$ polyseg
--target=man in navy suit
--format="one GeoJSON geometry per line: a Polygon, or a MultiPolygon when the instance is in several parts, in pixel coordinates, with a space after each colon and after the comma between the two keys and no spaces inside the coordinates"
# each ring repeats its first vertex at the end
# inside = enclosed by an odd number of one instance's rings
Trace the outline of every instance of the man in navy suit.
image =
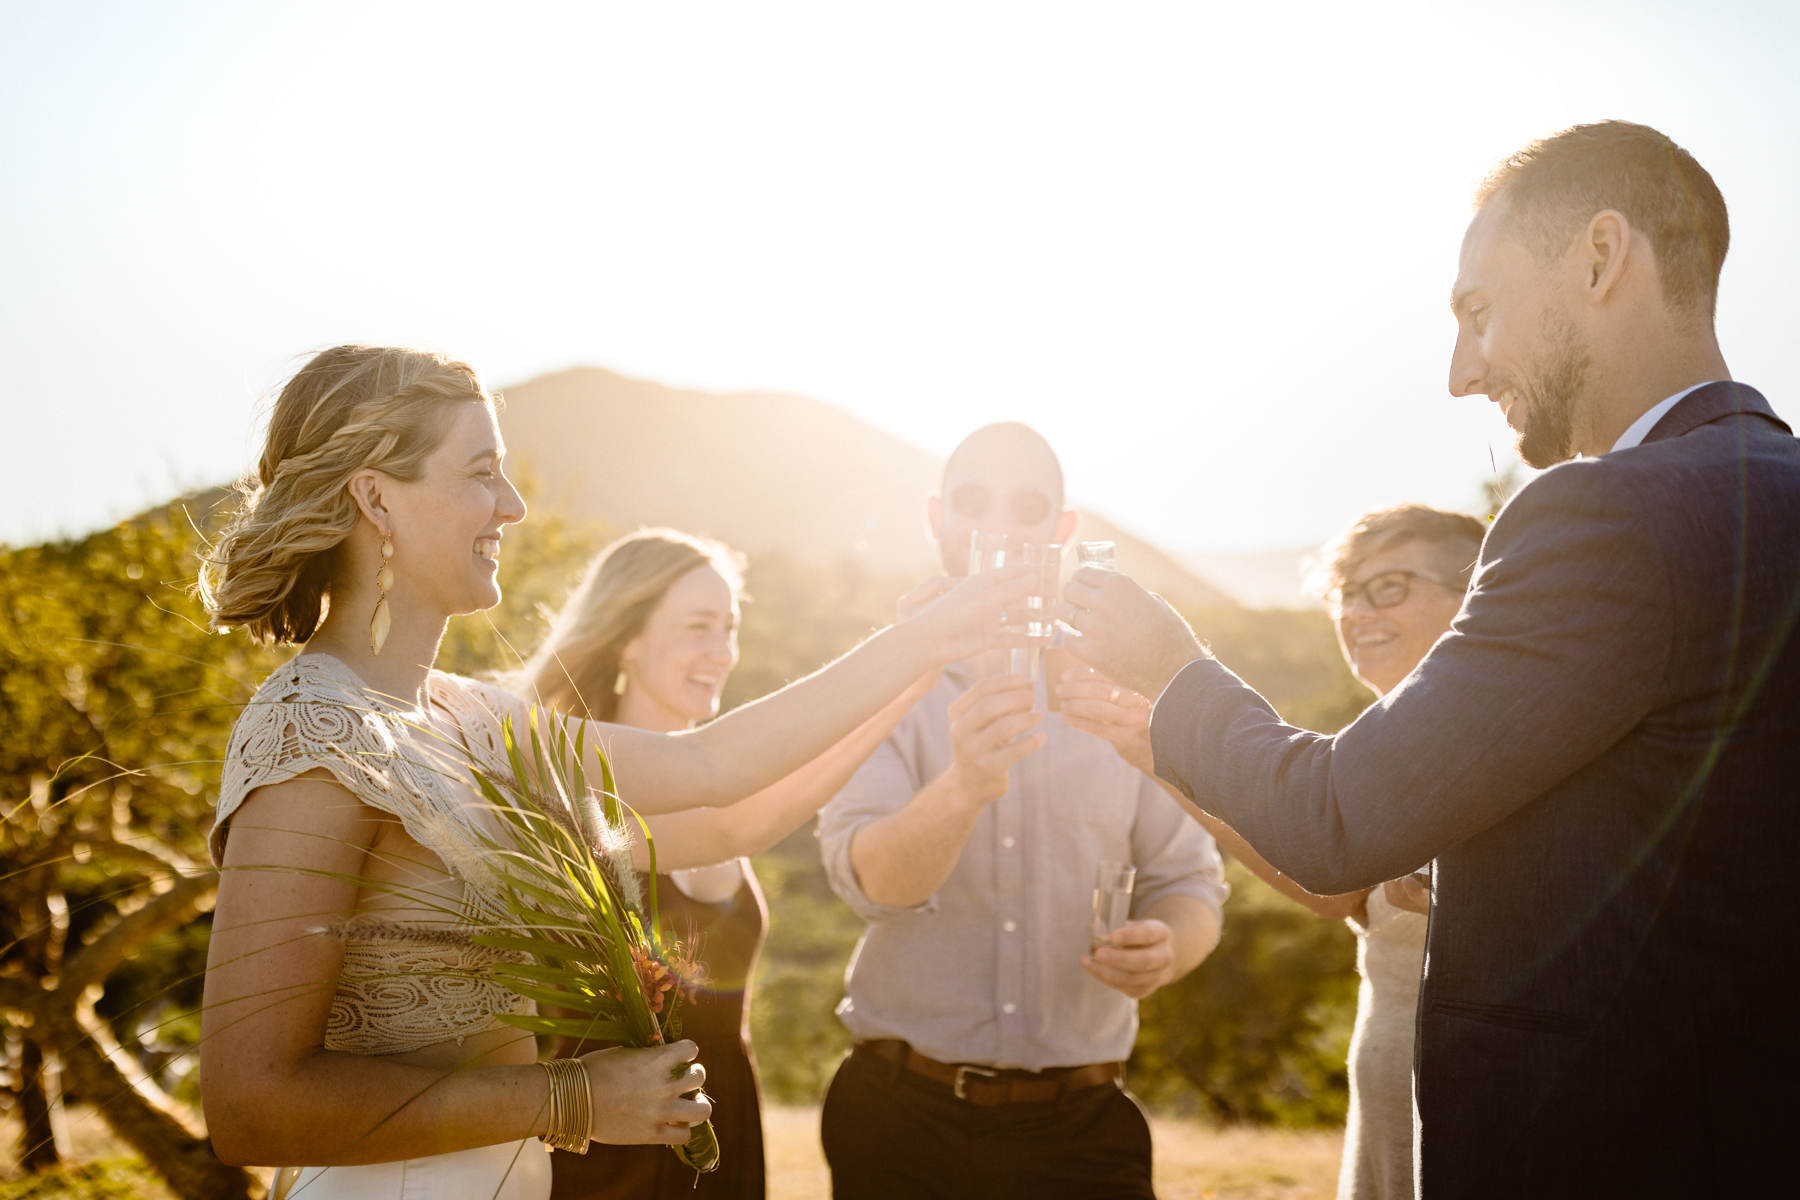
{"type": "Polygon", "coordinates": [[[1436,861],[1416,1066],[1423,1197],[1737,1196],[1760,1192],[1789,1167],[1800,1019],[1790,987],[1799,944],[1787,886],[1800,854],[1800,445],[1758,392],[1731,381],[1713,331],[1714,298],[1729,236],[1724,200],[1689,153],[1645,126],[1614,122],[1572,128],[1520,151],[1489,177],[1464,240],[1452,301],[1459,327],[1449,386],[1500,403],[1529,463],[1554,467],[1523,489],[1492,525],[1462,612],[1409,678],[1334,738],[1295,729],[1207,652],[1173,611],[1120,574],[1083,570],[1065,591],[1077,655],[1157,701],[1150,730],[1156,770],[1197,806],[1224,819],[1281,870],[1319,894],[1363,888],[1436,861]]]}

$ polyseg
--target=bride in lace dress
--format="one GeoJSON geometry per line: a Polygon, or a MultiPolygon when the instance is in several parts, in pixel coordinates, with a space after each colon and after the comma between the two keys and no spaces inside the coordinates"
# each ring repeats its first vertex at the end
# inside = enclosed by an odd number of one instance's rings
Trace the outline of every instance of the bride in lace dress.
{"type": "MultiPolygon", "coordinates": [[[[202,566],[202,591],[215,626],[304,649],[265,681],[242,713],[228,749],[211,849],[222,871],[207,969],[202,1044],[204,1109],[216,1151],[231,1163],[288,1164],[276,1186],[309,1199],[430,1195],[439,1200],[543,1200],[550,1182],[540,1138],[562,1145],[680,1143],[711,1106],[688,1097],[705,1078],[692,1044],[597,1051],[548,1066],[536,1063],[535,1040],[497,1020],[518,1004],[488,973],[496,953],[473,945],[446,911],[478,912],[479,900],[461,881],[483,819],[473,792],[428,765],[444,742],[498,766],[499,721],[522,703],[497,687],[431,669],[448,617],[494,606],[504,528],[524,518],[525,505],[502,469],[504,451],[493,403],[468,365],[421,351],[345,346],[315,355],[282,390],[243,509],[202,566]]],[[[975,578],[820,672],[692,732],[669,734],[596,724],[627,801],[644,813],[726,805],[781,778],[825,751],[921,675],[1001,639],[1001,613],[1027,590],[1017,571],[975,578]]]]}

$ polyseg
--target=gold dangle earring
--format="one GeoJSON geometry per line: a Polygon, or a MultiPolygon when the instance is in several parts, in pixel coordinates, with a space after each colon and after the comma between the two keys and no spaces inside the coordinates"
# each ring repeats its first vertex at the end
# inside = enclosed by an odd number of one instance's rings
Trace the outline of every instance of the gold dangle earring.
{"type": "Polygon", "coordinates": [[[612,689],[614,696],[624,696],[628,686],[628,676],[622,664],[616,675],[612,689]]]}
{"type": "Polygon", "coordinates": [[[394,552],[391,536],[384,534],[381,543],[381,564],[376,575],[378,596],[369,628],[369,643],[372,654],[380,654],[390,631],[391,619],[387,595],[394,582],[394,575],[390,562],[394,552]]]}

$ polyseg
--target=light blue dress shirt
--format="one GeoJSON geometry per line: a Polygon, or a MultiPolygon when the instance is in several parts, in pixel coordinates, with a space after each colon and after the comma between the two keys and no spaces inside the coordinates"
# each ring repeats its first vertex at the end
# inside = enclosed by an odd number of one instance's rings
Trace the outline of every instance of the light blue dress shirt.
{"type": "Polygon", "coordinates": [[[938,1061],[1035,1070],[1125,1059],[1138,1029],[1136,1002],[1089,976],[1079,962],[1088,947],[1094,877],[1100,860],[1126,860],[1137,866],[1133,914],[1167,895],[1191,894],[1218,910],[1228,892],[1215,842],[1158,783],[1124,762],[1106,741],[1072,729],[1054,712],[1045,715],[1046,745],[1012,768],[1010,789],[982,812],[949,878],[926,903],[909,909],[877,905],[863,893],[850,860],[850,842],[859,827],[900,808],[948,767],[953,757],[946,710],[974,681],[965,670],[950,667],[821,814],[818,833],[833,889],[869,924],[846,971],[846,996],[837,1014],[856,1039],[899,1038],[938,1061]]]}

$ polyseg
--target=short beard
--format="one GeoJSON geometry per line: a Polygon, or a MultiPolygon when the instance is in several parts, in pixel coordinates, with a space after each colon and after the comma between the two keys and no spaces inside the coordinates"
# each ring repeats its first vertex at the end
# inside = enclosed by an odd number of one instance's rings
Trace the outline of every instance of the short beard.
{"type": "Polygon", "coordinates": [[[1547,350],[1528,387],[1523,425],[1518,437],[1519,456],[1532,468],[1545,469],[1574,456],[1574,419],[1578,398],[1585,384],[1591,356],[1578,343],[1574,326],[1558,314],[1545,312],[1542,323],[1547,350]]]}

